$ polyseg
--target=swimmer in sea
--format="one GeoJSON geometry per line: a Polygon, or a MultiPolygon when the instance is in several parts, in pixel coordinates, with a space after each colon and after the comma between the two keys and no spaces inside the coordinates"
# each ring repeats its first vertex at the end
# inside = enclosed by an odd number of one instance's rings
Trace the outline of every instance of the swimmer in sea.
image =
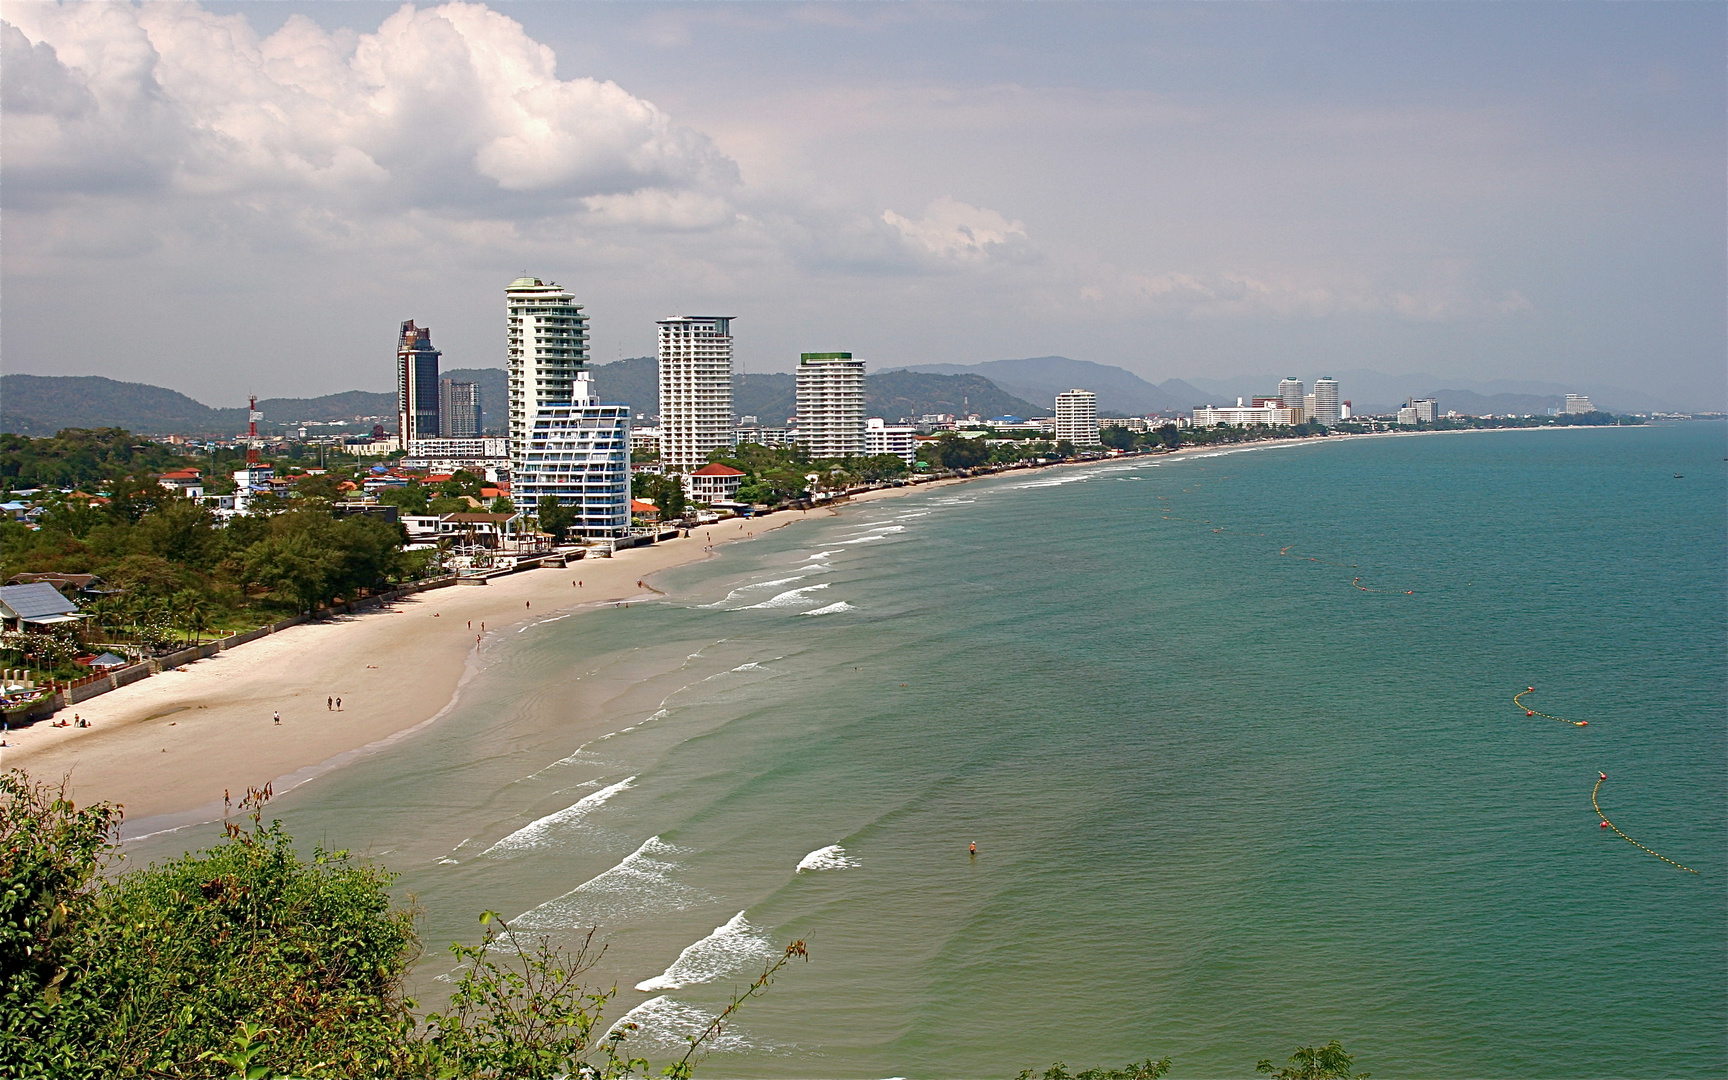
{"type": "Polygon", "coordinates": [[[977,846],[975,840],[969,844],[969,853],[972,858],[975,858],[977,854],[977,846]]]}

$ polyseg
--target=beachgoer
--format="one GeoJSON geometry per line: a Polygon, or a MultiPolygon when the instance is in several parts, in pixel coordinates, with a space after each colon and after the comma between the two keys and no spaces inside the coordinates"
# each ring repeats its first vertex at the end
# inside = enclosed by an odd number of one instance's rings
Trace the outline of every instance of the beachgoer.
{"type": "Polygon", "coordinates": [[[338,695],[335,699],[335,705],[336,711],[341,711],[342,707],[342,699],[338,695]]]}
{"type": "Polygon", "coordinates": [[[525,601],[525,607],[530,608],[531,608],[531,601],[525,601]]]}
{"type": "Polygon", "coordinates": [[[273,720],[275,725],[279,727],[281,720],[279,710],[273,714],[273,720]]]}
{"type": "Polygon", "coordinates": [[[471,630],[473,625],[470,619],[467,623],[467,628],[471,630]]]}
{"type": "Polygon", "coordinates": [[[327,711],[332,711],[334,707],[333,702],[333,697],[327,696],[327,711]]]}
{"type": "Polygon", "coordinates": [[[971,842],[969,850],[970,856],[975,858],[977,854],[977,846],[975,841],[971,842]]]}

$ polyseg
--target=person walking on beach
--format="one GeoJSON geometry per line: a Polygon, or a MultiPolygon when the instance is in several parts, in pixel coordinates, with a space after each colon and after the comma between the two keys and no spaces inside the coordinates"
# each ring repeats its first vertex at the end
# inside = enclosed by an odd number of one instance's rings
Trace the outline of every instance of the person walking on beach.
{"type": "Polygon", "coordinates": [[[327,711],[333,711],[334,707],[333,701],[334,701],[333,697],[327,696],[327,711]]]}
{"type": "Polygon", "coordinates": [[[341,711],[342,707],[342,700],[338,695],[334,700],[334,702],[336,711],[341,711]]]}
{"type": "Polygon", "coordinates": [[[273,712],[273,721],[275,726],[280,726],[281,719],[279,711],[273,712]]]}

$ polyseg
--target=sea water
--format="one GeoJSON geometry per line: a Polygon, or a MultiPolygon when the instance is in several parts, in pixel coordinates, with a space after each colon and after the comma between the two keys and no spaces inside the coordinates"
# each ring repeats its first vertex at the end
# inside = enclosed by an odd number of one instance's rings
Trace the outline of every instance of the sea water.
{"type": "MultiPolygon", "coordinates": [[[[421,734],[297,788],[272,806],[301,840],[358,849],[394,870],[425,913],[419,992],[435,999],[451,966],[439,943],[477,937],[482,909],[572,944],[597,925],[606,950],[593,976],[620,989],[612,1014],[643,1025],[630,1044],[664,1060],[793,938],[810,949],[727,1029],[702,1068],[710,1076],[989,1077],[1061,1059],[1074,1068],[1171,1055],[1176,1076],[1250,1075],[1255,1061],[1336,1037],[1375,1075],[1440,1077],[1718,1076],[1728,1069],[1728,657],[1724,426],[1695,424],[1318,441],[1021,473],[818,515],[655,579],[666,599],[549,620],[490,637],[455,709],[421,734]],[[1589,798],[1600,770],[1602,808],[1627,835],[1700,873],[1678,871],[1601,828],[1589,798]],[[1531,706],[1588,726],[1529,716],[1510,699],[1529,685],[1531,706]]],[[[135,859],[201,842],[189,831],[139,844],[135,859]]]]}

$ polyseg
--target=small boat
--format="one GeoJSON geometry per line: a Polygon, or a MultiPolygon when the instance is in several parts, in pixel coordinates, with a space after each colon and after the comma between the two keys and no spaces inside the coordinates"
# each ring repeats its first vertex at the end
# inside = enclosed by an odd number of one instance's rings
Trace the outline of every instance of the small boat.
{"type": "Polygon", "coordinates": [[[1683,478],[1683,474],[1677,473],[1672,475],[1677,479],[1683,478]]]}

